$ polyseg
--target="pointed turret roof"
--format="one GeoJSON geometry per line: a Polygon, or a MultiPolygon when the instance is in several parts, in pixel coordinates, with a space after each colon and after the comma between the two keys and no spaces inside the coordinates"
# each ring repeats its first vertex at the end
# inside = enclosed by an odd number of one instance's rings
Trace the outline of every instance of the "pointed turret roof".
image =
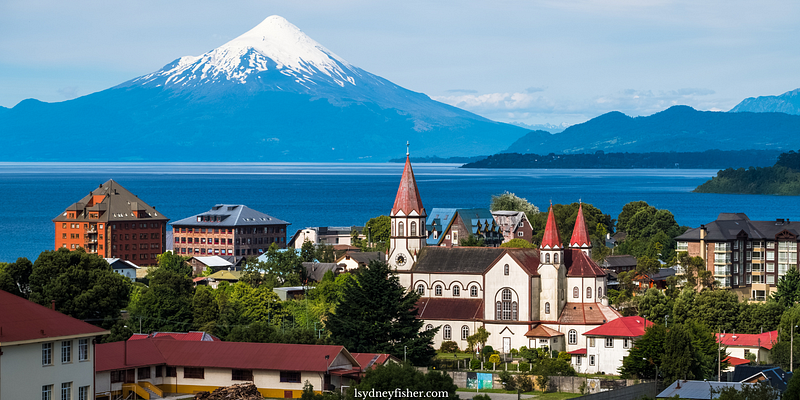
{"type": "Polygon", "coordinates": [[[582,205],[583,204],[579,205],[579,209],[577,217],[572,236],[570,242],[570,247],[591,247],[591,242],[589,238],[589,233],[585,223],[585,220],[582,209],[582,205]]]}
{"type": "Polygon", "coordinates": [[[562,248],[563,246],[555,219],[552,204],[549,209],[548,217],[542,241],[541,248],[562,248]]]}
{"type": "Polygon", "coordinates": [[[416,211],[420,216],[427,216],[421,200],[410,162],[408,154],[407,155],[405,166],[392,211],[392,215],[396,215],[401,210],[405,215],[409,215],[412,211],[416,211]]]}

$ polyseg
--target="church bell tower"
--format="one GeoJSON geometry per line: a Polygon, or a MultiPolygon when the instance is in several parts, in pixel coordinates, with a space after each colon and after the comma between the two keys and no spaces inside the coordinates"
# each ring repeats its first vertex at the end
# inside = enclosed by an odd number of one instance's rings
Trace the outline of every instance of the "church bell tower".
{"type": "Polygon", "coordinates": [[[425,246],[427,236],[426,227],[426,221],[427,215],[421,200],[410,162],[408,149],[407,151],[405,165],[393,208],[390,214],[391,224],[389,259],[389,266],[398,271],[409,271],[416,261],[420,250],[425,246]]]}

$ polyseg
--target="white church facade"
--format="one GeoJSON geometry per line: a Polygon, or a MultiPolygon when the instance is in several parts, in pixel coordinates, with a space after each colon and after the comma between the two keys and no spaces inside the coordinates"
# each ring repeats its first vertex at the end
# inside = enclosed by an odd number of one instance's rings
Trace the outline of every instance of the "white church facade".
{"type": "Polygon", "coordinates": [[[408,156],[391,215],[391,230],[389,262],[406,288],[417,291],[421,296],[418,306],[420,319],[426,320],[423,329],[440,328],[435,338],[434,347],[439,348],[443,341],[455,341],[463,351],[467,346],[467,337],[483,326],[490,334],[487,344],[504,354],[521,347],[547,347],[552,350],[575,351],[586,348],[584,333],[622,316],[606,304],[606,274],[591,258],[591,242],[580,207],[572,237],[567,246],[561,241],[551,207],[542,243],[539,249],[519,249],[496,247],[426,247],[426,212],[423,206],[408,156]]]}

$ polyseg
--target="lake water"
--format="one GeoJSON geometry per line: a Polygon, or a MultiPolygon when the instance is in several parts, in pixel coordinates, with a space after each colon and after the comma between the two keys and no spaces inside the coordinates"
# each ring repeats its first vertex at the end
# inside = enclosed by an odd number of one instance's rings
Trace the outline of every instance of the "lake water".
{"type": "MultiPolygon", "coordinates": [[[[54,228],[52,220],[71,204],[79,200],[108,179],[113,179],[174,221],[205,211],[219,203],[245,204],[252,208],[290,222],[289,235],[307,226],[340,226],[363,225],[369,218],[390,213],[402,173],[403,164],[279,163],[0,163],[0,229],[8,234],[0,249],[0,262],[14,261],[18,257],[36,258],[40,252],[54,247],[54,228]]],[[[800,210],[797,197],[701,194],[690,191],[716,174],[716,170],[645,169],[629,170],[598,170],[460,169],[456,164],[415,164],[414,170],[424,206],[429,211],[435,207],[488,208],[491,195],[509,191],[527,199],[544,211],[549,203],[572,203],[581,199],[615,218],[627,202],[643,200],[656,207],[671,210],[679,224],[695,227],[714,220],[720,212],[745,212],[753,221],[786,218],[800,221],[800,210]]]]}

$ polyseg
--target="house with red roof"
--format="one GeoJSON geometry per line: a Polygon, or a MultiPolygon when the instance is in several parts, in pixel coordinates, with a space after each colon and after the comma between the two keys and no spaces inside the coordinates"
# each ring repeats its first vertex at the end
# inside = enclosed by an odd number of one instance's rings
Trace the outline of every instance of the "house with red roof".
{"type": "Polygon", "coordinates": [[[427,214],[422,202],[408,156],[390,215],[391,223],[389,266],[397,272],[401,284],[422,296],[417,304],[418,318],[425,320],[424,329],[440,328],[434,338],[434,346],[438,348],[444,341],[455,341],[461,350],[467,348],[467,338],[483,326],[490,334],[487,344],[504,353],[523,346],[574,351],[581,347],[583,333],[622,316],[606,301],[606,274],[591,258],[592,247],[581,204],[571,239],[566,244],[560,237],[552,207],[549,211],[541,247],[536,249],[449,246],[431,238],[435,236],[429,230],[442,228],[441,234],[452,233],[452,224],[448,222],[458,209],[439,209],[426,224],[427,214]]]}
{"type": "Polygon", "coordinates": [[[571,352],[573,366],[578,373],[595,373],[618,374],[618,369],[622,366],[623,358],[627,356],[637,339],[644,335],[646,328],[654,324],[639,315],[619,318],[588,331],[583,336],[584,348],[571,352]]]}
{"type": "Polygon", "coordinates": [[[717,343],[727,347],[729,355],[737,359],[743,359],[748,360],[751,354],[755,356],[756,362],[769,364],[772,363],[771,350],[773,346],[778,340],[778,331],[771,331],[758,334],[717,333],[716,334],[717,343]]]}
{"type": "Polygon", "coordinates": [[[39,305],[4,291],[0,290],[0,399],[40,399],[44,400],[67,399],[87,400],[93,398],[94,386],[95,343],[101,336],[110,333],[108,331],[39,305]]]}
{"type": "Polygon", "coordinates": [[[158,336],[97,345],[96,375],[97,399],[113,398],[118,394],[126,395],[132,391],[148,399],[153,393],[162,398],[164,393],[194,393],[200,391],[212,391],[220,387],[247,382],[253,382],[264,397],[273,398],[299,398],[305,382],[310,382],[318,392],[323,389],[330,390],[350,384],[350,378],[336,372],[361,369],[360,363],[342,346],[327,346],[288,344],[227,342],[212,340],[182,340],[180,336],[162,335],[158,336]]]}

